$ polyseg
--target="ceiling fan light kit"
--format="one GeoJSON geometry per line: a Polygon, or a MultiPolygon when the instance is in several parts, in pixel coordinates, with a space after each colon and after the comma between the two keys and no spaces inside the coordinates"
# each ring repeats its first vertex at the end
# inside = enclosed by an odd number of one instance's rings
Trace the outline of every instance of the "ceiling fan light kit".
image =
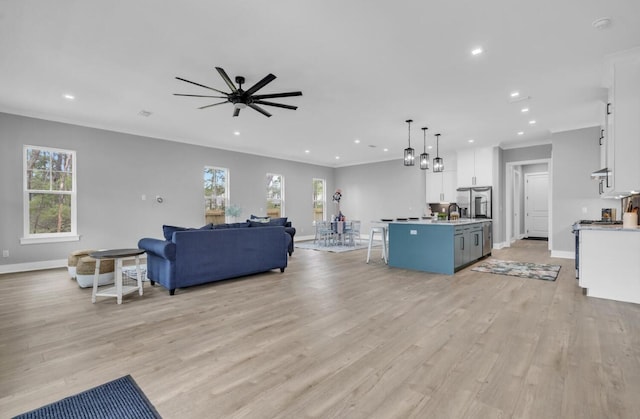
{"type": "Polygon", "coordinates": [[[242,86],[245,82],[245,78],[241,76],[237,76],[235,80],[238,86],[233,83],[225,71],[220,67],[216,67],[216,69],[223,80],[231,91],[229,93],[201,84],[180,77],[176,77],[176,79],[204,88],[211,90],[223,96],[184,94],[175,93],[174,95],[179,96],[211,98],[225,99],[223,101],[199,107],[198,109],[203,109],[227,103],[233,104],[234,108],[233,116],[237,117],[242,109],[249,107],[253,109],[267,117],[272,117],[271,113],[257,105],[270,106],[293,110],[297,110],[297,106],[283,104],[264,100],[269,99],[287,97],[302,96],[302,92],[298,91],[257,95],[256,92],[264,87],[276,78],[274,74],[269,74],[245,91],[242,86]]]}
{"type": "Polygon", "coordinates": [[[408,141],[408,146],[409,147],[404,150],[404,165],[407,166],[413,166],[415,163],[415,152],[413,148],[411,148],[410,141],[410,125],[413,121],[409,119],[410,120],[406,120],[406,121],[408,125],[408,134],[409,132],[408,141]]]}

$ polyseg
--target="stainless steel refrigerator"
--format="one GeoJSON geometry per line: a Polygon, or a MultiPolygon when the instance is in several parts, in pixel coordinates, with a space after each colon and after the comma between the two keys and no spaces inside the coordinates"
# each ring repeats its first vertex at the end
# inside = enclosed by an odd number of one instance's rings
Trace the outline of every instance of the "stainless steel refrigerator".
{"type": "Polygon", "coordinates": [[[460,216],[464,218],[481,218],[492,219],[492,186],[478,186],[476,187],[466,187],[457,189],[457,203],[460,209],[460,216]]]}

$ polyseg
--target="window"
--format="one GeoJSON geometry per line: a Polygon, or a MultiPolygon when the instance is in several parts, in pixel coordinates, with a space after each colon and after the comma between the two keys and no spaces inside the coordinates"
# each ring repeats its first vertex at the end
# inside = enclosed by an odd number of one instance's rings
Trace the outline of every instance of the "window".
{"type": "Polygon", "coordinates": [[[77,209],[76,190],[75,151],[56,149],[25,145],[23,159],[24,169],[23,180],[24,236],[21,240],[21,244],[78,240],[76,218],[77,209]]]}
{"type": "Polygon", "coordinates": [[[205,211],[205,223],[221,224],[225,223],[225,211],[227,207],[229,199],[229,172],[227,168],[222,168],[205,166],[204,171],[204,189],[205,211]]]}
{"type": "Polygon", "coordinates": [[[284,179],[282,175],[268,173],[266,176],[267,198],[267,215],[271,218],[278,218],[284,216],[284,179]]]}
{"type": "Polygon", "coordinates": [[[313,219],[314,223],[316,222],[325,220],[326,195],[325,194],[325,179],[317,179],[313,178],[313,219]]]}

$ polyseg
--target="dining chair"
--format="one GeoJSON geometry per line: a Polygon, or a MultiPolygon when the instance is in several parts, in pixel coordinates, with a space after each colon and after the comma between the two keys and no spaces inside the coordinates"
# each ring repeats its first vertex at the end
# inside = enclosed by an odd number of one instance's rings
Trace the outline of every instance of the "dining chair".
{"type": "Polygon", "coordinates": [[[316,225],[318,230],[317,234],[319,238],[320,242],[324,241],[324,245],[327,246],[333,244],[334,238],[334,232],[332,228],[331,222],[324,221],[316,222],[316,225]]]}

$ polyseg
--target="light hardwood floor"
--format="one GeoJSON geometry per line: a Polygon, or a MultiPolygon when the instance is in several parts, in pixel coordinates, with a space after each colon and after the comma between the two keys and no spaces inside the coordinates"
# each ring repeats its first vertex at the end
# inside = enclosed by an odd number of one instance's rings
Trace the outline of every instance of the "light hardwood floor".
{"type": "Polygon", "coordinates": [[[128,295],[120,307],[110,298],[90,304],[91,289],[79,289],[63,269],[0,275],[0,416],[7,418],[130,373],[164,418],[637,418],[640,414],[640,305],[586,298],[576,284],[572,260],[550,259],[545,242],[521,241],[511,248],[492,252],[495,258],[563,265],[556,283],[474,272],[468,268],[451,277],[389,268],[377,259],[365,265],[366,250],[335,254],[297,248],[285,273],[277,271],[241,279],[178,290],[172,298],[165,289],[145,284],[145,296],[128,295]]]}

